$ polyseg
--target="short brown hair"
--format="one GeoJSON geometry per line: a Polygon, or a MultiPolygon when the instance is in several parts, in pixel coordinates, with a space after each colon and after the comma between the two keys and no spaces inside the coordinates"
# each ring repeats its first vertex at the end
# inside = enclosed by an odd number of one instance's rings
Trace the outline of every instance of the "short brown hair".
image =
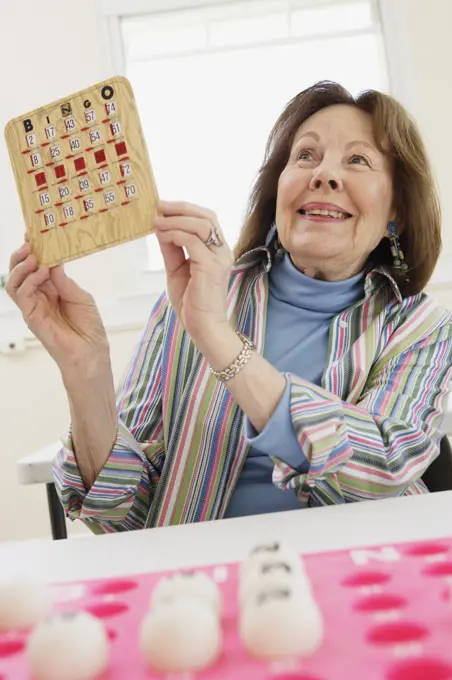
{"type": "Polygon", "coordinates": [[[423,290],[432,275],[441,250],[441,214],[437,190],[425,148],[417,127],[402,105],[390,96],[374,90],[363,91],[355,98],[343,87],[333,82],[321,81],[301,92],[289,102],[273,127],[267,142],[263,164],[259,171],[250,196],[243,226],[235,251],[236,259],[249,250],[264,244],[268,233],[275,219],[277,190],[279,177],[287,163],[294,137],[301,124],[316,112],[331,105],[346,104],[355,106],[372,115],[375,140],[381,152],[392,157],[394,172],[394,199],[397,223],[401,232],[400,243],[409,269],[407,274],[393,268],[389,242],[384,238],[369,257],[369,264],[387,266],[397,282],[404,297],[416,294],[423,290]]]}

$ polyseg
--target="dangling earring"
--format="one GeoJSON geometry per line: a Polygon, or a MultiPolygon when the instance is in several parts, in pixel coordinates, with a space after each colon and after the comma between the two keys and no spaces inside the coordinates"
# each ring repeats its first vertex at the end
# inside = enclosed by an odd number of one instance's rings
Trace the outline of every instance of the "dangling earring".
{"type": "Polygon", "coordinates": [[[399,270],[406,271],[408,270],[408,266],[405,261],[403,252],[400,246],[397,224],[393,221],[389,221],[387,227],[389,235],[391,253],[393,257],[393,268],[399,270]]]}
{"type": "Polygon", "coordinates": [[[284,256],[285,250],[280,241],[278,232],[276,232],[275,247],[275,259],[278,260],[282,260],[284,256]]]}

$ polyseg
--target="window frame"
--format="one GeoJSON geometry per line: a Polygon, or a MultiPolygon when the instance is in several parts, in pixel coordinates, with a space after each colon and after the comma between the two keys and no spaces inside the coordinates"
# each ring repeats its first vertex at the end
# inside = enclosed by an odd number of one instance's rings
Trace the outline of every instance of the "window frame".
{"type": "MultiPolygon", "coordinates": [[[[104,53],[106,58],[109,72],[113,74],[125,74],[126,67],[120,24],[122,17],[130,17],[205,7],[216,5],[230,5],[237,4],[236,0],[101,0],[100,7],[101,19],[103,26],[104,53]]],[[[141,242],[132,242],[124,246],[127,250],[126,257],[140,273],[139,277],[142,281],[140,289],[155,292],[157,286],[164,282],[164,271],[154,270],[149,269],[147,249],[143,248],[141,242]]],[[[269,6],[285,5],[287,9],[304,8],[343,4],[347,4],[350,0],[261,0],[261,2],[268,2],[269,6]]],[[[387,41],[384,34],[380,4],[381,0],[370,0],[377,22],[381,27],[385,50],[387,41]]],[[[323,33],[316,35],[309,35],[309,40],[321,39],[323,33]]],[[[388,65],[389,85],[393,91],[392,83],[391,70],[388,65]]],[[[341,31],[337,36],[346,35],[349,31],[341,31]]],[[[364,29],[358,33],[366,32],[370,29],[364,29]]],[[[391,1],[383,0],[389,6],[391,1]]],[[[404,83],[404,79],[400,78],[399,82],[404,83]]]]}
{"type": "MultiPolygon", "coordinates": [[[[410,34],[407,18],[409,13],[408,4],[411,0],[371,0],[382,35],[387,67],[389,88],[392,95],[405,106],[415,118],[420,108],[420,95],[415,74],[412,38],[410,34]]],[[[125,62],[120,27],[120,18],[124,16],[131,17],[157,12],[197,8],[213,5],[235,4],[236,0],[100,0],[99,11],[104,54],[108,72],[122,74],[125,70],[125,62]]],[[[132,268],[140,270],[139,282],[139,290],[155,292],[165,279],[164,273],[149,270],[146,250],[133,241],[128,252],[132,268]]],[[[440,257],[438,264],[426,290],[444,289],[452,284],[452,253],[444,252],[440,257]]],[[[348,0],[284,0],[288,7],[317,7],[321,5],[336,4],[348,0]]],[[[272,4],[273,0],[264,0],[272,4]]]]}
{"type": "MultiPolygon", "coordinates": [[[[413,65],[413,46],[407,20],[409,0],[371,0],[382,35],[385,53],[390,91],[415,117],[419,108],[419,93],[413,65]]],[[[117,331],[140,327],[144,324],[153,302],[166,286],[165,270],[149,270],[147,251],[140,240],[122,244],[123,266],[133,273],[134,287],[133,293],[99,304],[108,331],[117,331]]],[[[97,13],[104,73],[106,77],[125,73],[125,60],[120,25],[121,17],[129,17],[210,6],[235,4],[236,0],[99,0],[97,13]]],[[[9,354],[25,348],[23,344],[26,340],[30,347],[40,345],[32,336],[4,291],[0,289],[0,354],[9,354]],[[10,348],[11,343],[15,344],[15,349],[10,348]]],[[[445,252],[441,257],[427,290],[445,291],[452,283],[452,254],[445,252]]],[[[282,4],[290,8],[316,7],[348,2],[345,0],[285,0],[282,4]]],[[[271,6],[276,4],[276,0],[262,0],[271,6]]],[[[310,39],[321,37],[309,35],[310,39]]]]}

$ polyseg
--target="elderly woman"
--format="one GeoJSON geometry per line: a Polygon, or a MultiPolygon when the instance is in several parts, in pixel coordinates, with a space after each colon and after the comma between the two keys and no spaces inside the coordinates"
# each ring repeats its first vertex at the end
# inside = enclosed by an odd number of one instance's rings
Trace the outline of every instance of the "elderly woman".
{"type": "Polygon", "coordinates": [[[83,520],[95,533],[116,531],[428,492],[420,477],[438,455],[452,361],[452,317],[421,292],[431,276],[440,251],[440,212],[428,160],[417,129],[399,103],[376,90],[364,92],[356,99],[336,83],[322,82],[300,93],[288,104],[272,130],[234,256],[224,240],[214,212],[188,203],[162,203],[155,228],[167,272],[167,291],[158,299],[115,401],[108,342],[93,299],[66,276],[62,268],[39,269],[27,243],[12,256],[8,290],[32,330],[58,364],[71,406],[72,427],[54,464],[56,485],[69,518],[83,520]]]}

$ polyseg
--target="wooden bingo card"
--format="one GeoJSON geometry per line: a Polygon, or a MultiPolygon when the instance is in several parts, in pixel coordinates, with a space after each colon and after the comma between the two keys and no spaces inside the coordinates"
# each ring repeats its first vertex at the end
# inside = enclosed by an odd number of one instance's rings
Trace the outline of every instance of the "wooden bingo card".
{"type": "Polygon", "coordinates": [[[153,232],[154,219],[157,213],[157,191],[131,85],[123,76],[113,78],[14,119],[7,124],[5,134],[26,224],[28,239],[40,265],[51,267],[153,232]]]}

